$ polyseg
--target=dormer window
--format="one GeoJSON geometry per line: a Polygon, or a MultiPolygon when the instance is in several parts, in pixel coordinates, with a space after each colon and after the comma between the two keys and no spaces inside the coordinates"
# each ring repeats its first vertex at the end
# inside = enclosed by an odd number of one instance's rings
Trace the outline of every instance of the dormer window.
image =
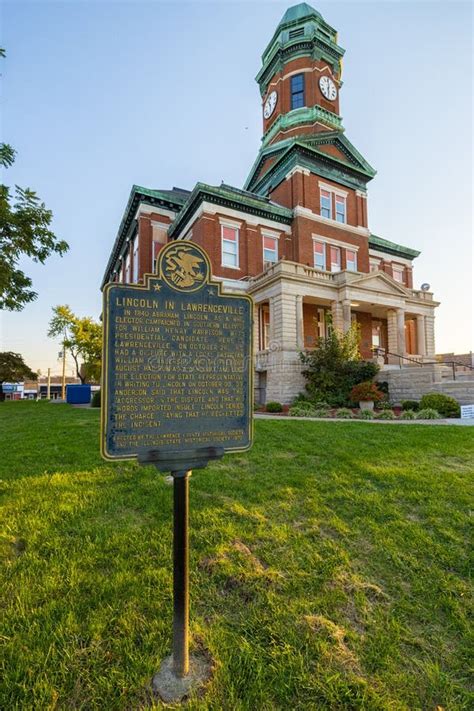
{"type": "Polygon", "coordinates": [[[298,74],[291,77],[291,109],[294,109],[302,107],[305,105],[304,92],[304,74],[298,74]]]}

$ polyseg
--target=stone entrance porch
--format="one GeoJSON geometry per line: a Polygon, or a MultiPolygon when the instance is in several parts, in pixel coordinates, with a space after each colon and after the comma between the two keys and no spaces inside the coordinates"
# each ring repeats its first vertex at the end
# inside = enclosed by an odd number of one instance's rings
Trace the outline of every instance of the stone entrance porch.
{"type": "Polygon", "coordinates": [[[344,271],[333,273],[320,271],[294,262],[280,261],[249,282],[249,292],[255,300],[254,329],[254,345],[256,356],[256,383],[259,398],[274,399],[287,404],[304,388],[299,352],[315,347],[319,338],[327,334],[329,313],[334,328],[346,333],[353,320],[360,324],[362,357],[372,359],[376,348],[381,364],[399,364],[399,356],[405,356],[414,360],[433,359],[435,354],[434,333],[434,309],[437,305],[431,293],[406,288],[382,272],[361,273],[344,271]]]}

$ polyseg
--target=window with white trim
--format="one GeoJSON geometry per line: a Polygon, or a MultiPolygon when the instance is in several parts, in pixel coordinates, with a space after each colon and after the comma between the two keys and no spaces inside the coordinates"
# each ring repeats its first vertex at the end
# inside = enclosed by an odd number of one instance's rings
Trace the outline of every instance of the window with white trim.
{"type": "Polygon", "coordinates": [[[222,266],[225,266],[233,268],[239,268],[239,228],[225,225],[221,225],[221,238],[222,260],[222,266]]]}
{"type": "Polygon", "coordinates": [[[263,235],[263,258],[264,266],[269,263],[276,263],[278,260],[278,239],[279,238],[267,235],[263,235]]]}
{"type": "Polygon", "coordinates": [[[398,282],[403,284],[404,282],[404,268],[399,266],[392,266],[392,272],[394,280],[398,282]]]}
{"type": "Polygon", "coordinates": [[[332,217],[331,192],[327,190],[320,188],[320,212],[321,216],[331,219],[332,217]]]}
{"type": "Polygon", "coordinates": [[[335,205],[336,221],[342,223],[346,223],[346,199],[344,196],[336,194],[335,197],[335,205]]]}
{"type": "Polygon", "coordinates": [[[317,241],[313,241],[314,261],[314,268],[322,270],[326,270],[326,248],[324,243],[317,241]]]}
{"type": "Polygon", "coordinates": [[[339,247],[330,245],[331,272],[337,272],[341,271],[341,250],[339,247]]]}
{"type": "Polygon", "coordinates": [[[327,333],[326,332],[326,311],[322,308],[317,308],[317,338],[326,338],[327,333]]]}
{"type": "Polygon", "coordinates": [[[133,282],[136,283],[138,282],[139,260],[139,241],[137,235],[133,243],[133,282]]]}
{"type": "Polygon", "coordinates": [[[357,270],[357,251],[355,250],[346,249],[346,270],[356,272],[357,270]]]}

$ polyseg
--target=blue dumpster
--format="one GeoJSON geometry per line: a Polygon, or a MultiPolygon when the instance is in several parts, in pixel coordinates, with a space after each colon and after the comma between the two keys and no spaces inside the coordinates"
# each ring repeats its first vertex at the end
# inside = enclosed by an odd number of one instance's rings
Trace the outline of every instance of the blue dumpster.
{"type": "Polygon", "coordinates": [[[91,385],[66,385],[66,400],[68,404],[89,404],[91,400],[91,385]]]}

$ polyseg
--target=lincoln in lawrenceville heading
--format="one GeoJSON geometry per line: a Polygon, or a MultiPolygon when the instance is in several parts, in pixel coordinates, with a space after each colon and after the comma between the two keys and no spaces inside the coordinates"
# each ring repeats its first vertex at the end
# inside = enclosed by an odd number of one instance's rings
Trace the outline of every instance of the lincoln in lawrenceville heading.
{"type": "Polygon", "coordinates": [[[262,56],[262,65],[256,77],[262,98],[263,134],[261,147],[242,190],[224,183],[216,187],[200,182],[190,191],[178,188],[160,190],[133,186],[103,280],[136,283],[148,272],[154,271],[159,250],[170,240],[192,240],[203,247],[211,257],[214,278],[222,280],[224,290],[251,294],[255,303],[254,323],[255,383],[260,401],[276,400],[287,404],[304,388],[299,351],[313,348],[326,333],[329,324],[345,332],[355,320],[361,327],[361,354],[366,359],[374,358],[374,347],[387,365],[399,361],[398,355],[432,360],[435,354],[434,315],[437,303],[428,289],[413,289],[412,265],[419,252],[371,233],[368,224],[367,185],[376,172],[345,135],[340,112],[341,70],[344,51],[338,44],[336,30],[314,9],[304,2],[287,9],[262,56]]]}

